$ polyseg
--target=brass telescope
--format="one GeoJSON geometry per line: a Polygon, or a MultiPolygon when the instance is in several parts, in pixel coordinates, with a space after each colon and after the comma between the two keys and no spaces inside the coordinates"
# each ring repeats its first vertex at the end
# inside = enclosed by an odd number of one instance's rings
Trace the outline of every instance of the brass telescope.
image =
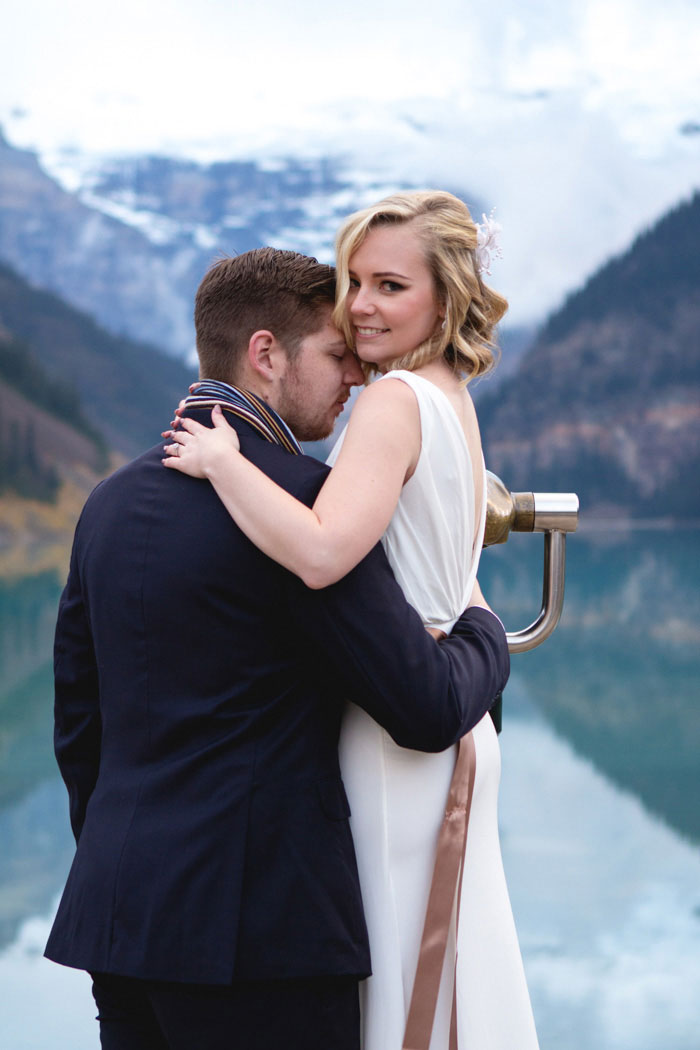
{"type": "Polygon", "coordinates": [[[550,636],[558,624],[563,607],[565,575],[566,534],[577,530],[580,501],[575,493],[560,493],[510,492],[497,476],[487,470],[487,510],[483,547],[490,546],[506,542],[511,532],[540,532],[544,534],[543,595],[540,613],[528,627],[516,632],[506,632],[510,653],[521,653],[535,648],[550,636]]]}

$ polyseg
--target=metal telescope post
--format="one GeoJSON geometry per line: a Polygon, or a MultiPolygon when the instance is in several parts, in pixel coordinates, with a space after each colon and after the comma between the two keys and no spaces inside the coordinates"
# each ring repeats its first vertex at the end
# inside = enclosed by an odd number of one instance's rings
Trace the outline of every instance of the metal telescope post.
{"type": "Polygon", "coordinates": [[[487,471],[487,510],[484,540],[484,547],[506,542],[510,532],[540,532],[544,534],[543,595],[541,609],[535,620],[526,628],[515,632],[507,632],[508,646],[511,653],[527,652],[541,644],[552,634],[558,623],[563,609],[565,574],[566,534],[577,530],[579,510],[578,496],[573,493],[539,493],[527,492],[511,493],[496,475],[487,471]]]}

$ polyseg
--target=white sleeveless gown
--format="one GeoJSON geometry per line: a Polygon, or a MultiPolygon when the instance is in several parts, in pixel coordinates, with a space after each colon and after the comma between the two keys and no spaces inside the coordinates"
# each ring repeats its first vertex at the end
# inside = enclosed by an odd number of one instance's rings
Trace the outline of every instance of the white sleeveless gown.
{"type": "MultiPolygon", "coordinates": [[[[373,976],[361,985],[363,1050],[401,1050],[435,857],[435,850],[455,761],[456,747],[435,755],[401,749],[361,708],[349,703],[341,730],[340,761],[352,813],[351,820],[370,942],[373,976]]],[[[474,537],[475,499],[471,459],[462,428],[450,401],[436,385],[409,371],[393,371],[383,378],[401,379],[414,391],[421,415],[421,452],[415,472],[406,484],[382,542],[393,570],[407,598],[427,624],[449,631],[469,600],[478,565],[486,513],[483,505],[479,534],[474,537]]],[[[476,770],[460,909],[456,971],[459,1050],[536,1050],[538,1043],[501,859],[497,818],[500,753],[492,720],[487,714],[475,728],[476,770]]],[[[454,915],[430,1050],[448,1050],[455,965],[454,915]]],[[[342,434],[328,461],[334,462],[342,442],[342,434]]]]}

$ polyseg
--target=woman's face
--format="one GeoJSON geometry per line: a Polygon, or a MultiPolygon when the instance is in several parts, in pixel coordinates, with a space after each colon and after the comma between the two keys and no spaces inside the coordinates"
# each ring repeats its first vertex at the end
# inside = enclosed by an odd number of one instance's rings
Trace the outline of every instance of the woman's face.
{"type": "Polygon", "coordinates": [[[349,260],[350,286],[347,299],[347,309],[353,327],[357,354],[362,361],[375,364],[382,372],[394,361],[415,349],[438,330],[444,318],[444,309],[438,300],[432,275],[424,258],[424,250],[418,232],[411,222],[398,225],[383,225],[373,228],[349,260]]]}

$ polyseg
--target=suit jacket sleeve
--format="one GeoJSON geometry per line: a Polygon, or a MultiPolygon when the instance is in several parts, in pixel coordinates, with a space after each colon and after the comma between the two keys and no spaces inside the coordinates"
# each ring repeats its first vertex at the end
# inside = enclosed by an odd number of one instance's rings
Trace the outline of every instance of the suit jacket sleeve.
{"type": "Polygon", "coordinates": [[[68,790],[71,826],[77,842],[84,822],[87,804],[97,781],[100,759],[101,724],[97,666],[81,585],[76,552],[80,527],[78,522],[67,584],[62,594],[59,606],[54,648],[55,701],[54,714],[54,747],[60,771],[68,790]]]}
{"type": "Polygon", "coordinates": [[[354,570],[333,586],[320,590],[309,590],[295,577],[290,577],[291,614],[312,643],[320,648],[319,659],[330,659],[337,673],[337,690],[361,706],[389,732],[398,745],[422,751],[443,751],[472,729],[488,711],[506,683],[509,672],[509,657],[505,632],[499,619],[486,610],[475,607],[463,614],[449,637],[438,644],[425,630],[417,613],[406,601],[392,573],[380,544],[354,570]]]}

